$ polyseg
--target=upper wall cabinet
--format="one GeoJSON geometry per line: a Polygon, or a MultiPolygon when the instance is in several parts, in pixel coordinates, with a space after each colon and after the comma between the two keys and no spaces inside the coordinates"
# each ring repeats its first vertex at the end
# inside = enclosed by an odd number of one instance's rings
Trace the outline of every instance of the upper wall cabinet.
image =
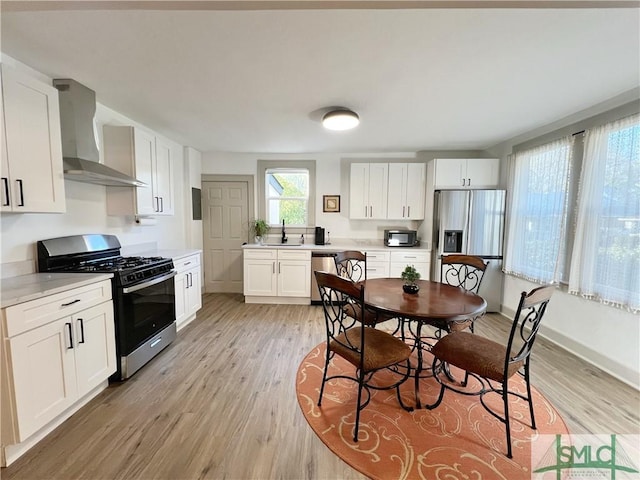
{"type": "Polygon", "coordinates": [[[465,189],[494,188],[499,185],[499,159],[493,158],[453,159],[435,159],[435,189],[465,189]]]}
{"type": "Polygon", "coordinates": [[[107,214],[112,215],[174,215],[173,176],[173,167],[175,151],[171,143],[146,130],[129,126],[115,126],[105,125],[103,128],[105,164],[117,170],[134,177],[148,185],[147,187],[107,187],[107,214]]]}
{"type": "Polygon", "coordinates": [[[350,184],[350,218],[355,219],[387,219],[387,200],[388,176],[389,172],[387,163],[351,163],[350,184]]]}
{"type": "Polygon", "coordinates": [[[3,113],[1,159],[1,210],[17,212],[65,212],[65,200],[58,91],[52,86],[2,64],[2,107],[3,113]]]}
{"type": "Polygon", "coordinates": [[[388,206],[387,219],[414,220],[419,220],[424,218],[425,195],[425,185],[426,165],[423,163],[389,163],[388,192],[388,206]]]}

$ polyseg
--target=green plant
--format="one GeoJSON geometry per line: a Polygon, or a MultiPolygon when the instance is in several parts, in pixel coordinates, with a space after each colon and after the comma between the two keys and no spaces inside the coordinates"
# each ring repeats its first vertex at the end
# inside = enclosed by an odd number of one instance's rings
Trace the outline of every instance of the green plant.
{"type": "Polygon", "coordinates": [[[254,233],[254,236],[260,237],[264,237],[270,231],[271,227],[265,220],[257,219],[251,222],[251,229],[254,233]]]}
{"type": "Polygon", "coordinates": [[[405,284],[413,285],[416,281],[420,279],[421,275],[415,268],[413,265],[407,265],[404,270],[401,274],[401,278],[404,280],[405,284]]]}

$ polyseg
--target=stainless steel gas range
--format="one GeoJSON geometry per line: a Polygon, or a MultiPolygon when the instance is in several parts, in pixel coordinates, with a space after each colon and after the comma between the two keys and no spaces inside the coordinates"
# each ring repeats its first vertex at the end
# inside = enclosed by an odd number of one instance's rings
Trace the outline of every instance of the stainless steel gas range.
{"type": "Polygon", "coordinates": [[[120,253],[121,245],[117,237],[110,235],[89,234],[54,238],[37,242],[38,268],[40,272],[62,272],[113,273],[112,286],[116,337],[117,371],[109,380],[114,381],[124,380],[130,377],[176,338],[174,278],[176,274],[171,259],[159,257],[123,257],[120,253]]]}

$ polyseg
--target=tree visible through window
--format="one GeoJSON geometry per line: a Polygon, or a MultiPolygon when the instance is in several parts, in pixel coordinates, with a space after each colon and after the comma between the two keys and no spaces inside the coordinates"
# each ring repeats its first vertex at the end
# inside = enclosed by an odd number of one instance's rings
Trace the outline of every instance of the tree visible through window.
{"type": "Polygon", "coordinates": [[[309,176],[308,169],[296,169],[276,168],[266,170],[265,181],[265,187],[268,223],[272,225],[280,225],[284,219],[286,225],[295,226],[306,226],[308,222],[309,176]]]}

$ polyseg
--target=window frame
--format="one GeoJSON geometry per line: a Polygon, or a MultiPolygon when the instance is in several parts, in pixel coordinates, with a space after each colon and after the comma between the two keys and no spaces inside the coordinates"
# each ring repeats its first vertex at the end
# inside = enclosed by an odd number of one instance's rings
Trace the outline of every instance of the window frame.
{"type": "Polygon", "coordinates": [[[290,231],[305,233],[307,229],[315,225],[316,195],[316,164],[315,160],[257,160],[257,174],[259,178],[258,185],[258,202],[257,217],[268,219],[268,206],[266,186],[266,178],[267,172],[275,169],[292,170],[307,170],[309,177],[309,187],[307,209],[307,221],[306,225],[300,226],[292,226],[290,231]]]}

